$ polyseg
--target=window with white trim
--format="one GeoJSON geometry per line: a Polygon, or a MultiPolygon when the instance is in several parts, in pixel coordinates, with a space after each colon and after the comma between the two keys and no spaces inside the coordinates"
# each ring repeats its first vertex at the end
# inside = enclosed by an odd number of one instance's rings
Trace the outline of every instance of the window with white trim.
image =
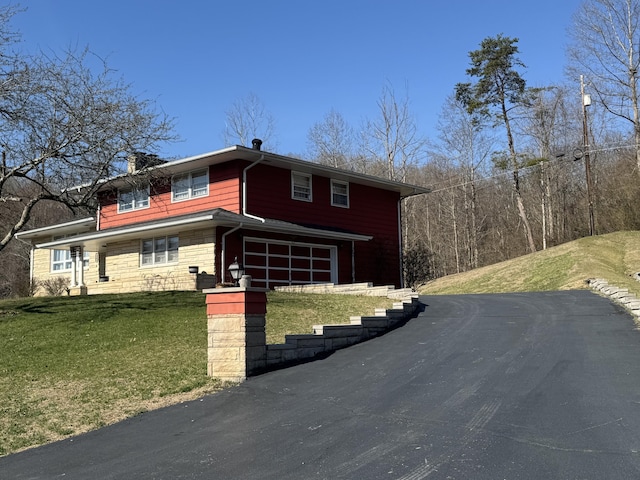
{"type": "Polygon", "coordinates": [[[155,237],[141,240],[140,266],[142,267],[174,263],[178,262],[179,236],[168,236],[164,237],[155,237]]]}
{"type": "Polygon", "coordinates": [[[331,180],[331,205],[336,206],[348,208],[349,206],[349,183],[335,180],[331,180]]]}
{"type": "Polygon", "coordinates": [[[64,250],[62,249],[57,249],[52,251],[51,260],[51,271],[55,272],[70,271],[72,270],[72,261],[70,251],[69,249],[64,250]]]}
{"type": "Polygon", "coordinates": [[[190,172],[183,174],[175,175],[172,179],[172,200],[175,201],[187,200],[193,198],[207,196],[209,192],[209,174],[207,168],[201,170],[190,172]]]}
{"type": "Polygon", "coordinates": [[[297,172],[292,172],[291,180],[292,186],[292,198],[298,200],[308,201],[312,201],[312,177],[310,174],[306,174],[297,172]]]}
{"type": "Polygon", "coordinates": [[[119,189],[118,194],[118,213],[126,212],[140,209],[149,208],[149,186],[141,188],[131,188],[119,189]]]}
{"type": "MultiPolygon", "coordinates": [[[[68,248],[64,249],[53,249],[51,255],[51,272],[70,272],[73,267],[73,263],[70,250],[71,249],[68,248]]],[[[86,269],[89,267],[89,261],[90,255],[88,251],[84,250],[83,255],[83,268],[86,269]]],[[[60,235],[53,237],[53,240],[58,240],[74,236],[76,235],[60,235]]]]}

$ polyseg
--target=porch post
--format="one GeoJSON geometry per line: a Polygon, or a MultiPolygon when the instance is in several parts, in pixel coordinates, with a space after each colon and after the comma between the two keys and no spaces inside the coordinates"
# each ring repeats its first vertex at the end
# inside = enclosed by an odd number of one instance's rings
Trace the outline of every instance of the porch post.
{"type": "Polygon", "coordinates": [[[71,267],[71,278],[70,287],[76,287],[78,286],[77,279],[77,268],[76,253],[77,247],[70,247],[71,267]]]}
{"type": "Polygon", "coordinates": [[[82,287],[85,285],[84,278],[84,271],[83,264],[84,254],[84,250],[82,246],[76,247],[76,251],[75,268],[78,268],[78,286],[82,287]]]}

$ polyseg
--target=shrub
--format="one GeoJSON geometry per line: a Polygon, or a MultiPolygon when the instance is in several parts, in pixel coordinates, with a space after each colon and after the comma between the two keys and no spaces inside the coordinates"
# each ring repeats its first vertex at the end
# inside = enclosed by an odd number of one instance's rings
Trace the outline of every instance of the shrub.
{"type": "Polygon", "coordinates": [[[403,265],[405,284],[414,288],[434,278],[432,266],[433,256],[431,252],[426,247],[416,246],[405,250],[403,258],[403,265]]]}
{"type": "Polygon", "coordinates": [[[69,293],[69,288],[70,282],[69,278],[60,276],[38,282],[44,289],[47,295],[52,296],[61,296],[64,292],[69,293]]]}

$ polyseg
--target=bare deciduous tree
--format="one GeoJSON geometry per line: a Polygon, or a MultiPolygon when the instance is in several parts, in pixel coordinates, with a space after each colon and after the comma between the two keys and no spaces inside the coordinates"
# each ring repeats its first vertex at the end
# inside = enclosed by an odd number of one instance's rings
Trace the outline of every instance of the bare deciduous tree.
{"type": "Polygon", "coordinates": [[[257,138],[262,140],[265,146],[271,151],[277,151],[276,127],[276,123],[272,114],[268,111],[260,98],[254,93],[249,93],[247,96],[236,100],[226,112],[225,127],[222,134],[222,138],[225,145],[231,145],[236,144],[244,146],[251,146],[252,139],[257,138]]]}
{"type": "Polygon", "coordinates": [[[532,105],[519,120],[517,124],[523,137],[529,138],[535,151],[535,162],[539,164],[539,169],[542,240],[542,249],[546,249],[549,238],[554,233],[553,210],[555,203],[551,190],[551,175],[555,167],[556,155],[560,154],[565,155],[567,147],[560,135],[568,130],[562,124],[566,117],[566,101],[567,93],[565,89],[549,87],[532,89],[532,105]]]}
{"type": "Polygon", "coordinates": [[[320,163],[338,168],[350,168],[354,156],[355,144],[355,136],[354,131],[341,114],[332,108],[325,116],[322,121],[314,124],[310,129],[307,136],[308,147],[311,158],[320,163]]]}
{"type": "Polygon", "coordinates": [[[394,89],[387,83],[383,88],[378,102],[379,116],[374,119],[368,121],[363,129],[364,135],[362,150],[369,156],[385,165],[386,175],[389,179],[402,181],[406,180],[408,170],[411,165],[418,163],[422,156],[425,143],[424,139],[419,133],[415,119],[410,110],[410,103],[407,93],[401,98],[397,98],[394,89]]]}
{"type": "Polygon", "coordinates": [[[487,164],[496,141],[492,133],[487,133],[482,116],[468,112],[463,103],[459,101],[452,95],[447,98],[441,113],[438,125],[439,137],[440,142],[438,155],[450,159],[453,167],[460,175],[455,183],[462,194],[462,207],[466,218],[465,225],[468,265],[472,268],[478,267],[478,238],[481,227],[481,221],[478,212],[477,194],[478,182],[487,170],[487,164]]]}
{"type": "Polygon", "coordinates": [[[640,0],[586,0],[580,6],[574,17],[574,24],[570,32],[574,41],[568,50],[570,64],[568,70],[570,75],[577,81],[583,73],[589,82],[588,86],[609,113],[631,125],[635,144],[636,166],[640,174],[640,113],[638,83],[640,79],[640,0]]]}
{"type": "Polygon", "coordinates": [[[31,56],[19,56],[11,53],[12,37],[5,35],[9,28],[9,22],[16,11],[10,7],[1,7],[0,12],[0,86],[0,149],[3,153],[0,168],[0,201],[13,203],[20,212],[12,221],[1,221],[0,251],[10,242],[16,233],[25,228],[36,205],[44,201],[59,202],[74,211],[92,206],[94,195],[103,178],[125,171],[127,154],[142,150],[153,151],[161,143],[175,139],[171,133],[172,122],[166,115],[157,113],[154,102],[139,99],[132,93],[129,85],[118,79],[104,61],[87,50],[66,52],[61,56],[49,56],[42,54],[31,56]],[[83,189],[73,189],[82,183],[83,189]]]}

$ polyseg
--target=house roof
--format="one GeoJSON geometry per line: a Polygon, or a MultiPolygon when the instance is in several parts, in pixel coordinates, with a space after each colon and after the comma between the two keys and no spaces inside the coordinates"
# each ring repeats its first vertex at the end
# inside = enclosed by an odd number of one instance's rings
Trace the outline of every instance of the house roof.
{"type": "MultiPolygon", "coordinates": [[[[174,234],[182,230],[207,226],[239,226],[243,228],[274,233],[290,233],[328,239],[334,239],[354,241],[368,241],[373,237],[350,232],[340,231],[302,225],[271,219],[260,220],[218,208],[207,212],[202,212],[161,220],[138,223],[134,225],[80,234],[72,237],[36,244],[36,248],[51,249],[63,249],[75,246],[81,246],[92,251],[99,251],[104,250],[109,242],[123,241],[141,238],[142,234],[154,236],[174,234]]],[[[51,232],[38,232],[31,230],[21,234],[24,239],[32,239],[51,232]]],[[[56,227],[47,227],[52,230],[56,227]]]]}
{"type": "MultiPolygon", "coordinates": [[[[335,179],[374,187],[397,192],[403,197],[420,194],[429,193],[430,189],[401,182],[394,181],[378,177],[298,159],[242,146],[236,145],[219,150],[199,155],[166,162],[146,168],[142,171],[151,174],[156,171],[160,171],[175,174],[195,169],[239,159],[255,162],[259,161],[264,164],[310,174],[329,177],[335,179]]],[[[105,186],[118,186],[126,181],[129,175],[121,175],[104,181],[105,186]]]]}

